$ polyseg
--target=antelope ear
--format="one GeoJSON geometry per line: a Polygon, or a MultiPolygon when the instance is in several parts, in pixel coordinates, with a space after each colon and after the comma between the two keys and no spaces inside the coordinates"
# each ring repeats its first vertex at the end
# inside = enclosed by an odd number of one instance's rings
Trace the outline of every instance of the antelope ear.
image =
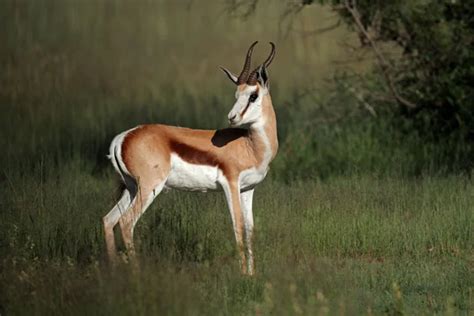
{"type": "Polygon", "coordinates": [[[238,77],[231,72],[225,68],[224,67],[220,67],[226,74],[231,81],[235,84],[237,85],[238,79],[238,77]]]}
{"type": "Polygon", "coordinates": [[[266,87],[264,88],[269,88],[268,75],[265,65],[261,65],[258,70],[258,79],[257,79],[261,86],[266,87]]]}

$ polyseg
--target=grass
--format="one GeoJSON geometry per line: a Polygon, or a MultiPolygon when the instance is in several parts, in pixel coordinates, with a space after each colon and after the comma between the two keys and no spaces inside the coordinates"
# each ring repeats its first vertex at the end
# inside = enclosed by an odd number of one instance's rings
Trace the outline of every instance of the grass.
{"type": "Polygon", "coordinates": [[[268,181],[257,190],[255,204],[257,276],[252,279],[239,274],[230,220],[222,195],[217,194],[163,193],[138,225],[136,239],[139,245],[140,259],[137,270],[125,262],[115,269],[110,269],[103,260],[103,242],[100,218],[113,204],[114,183],[107,177],[94,177],[77,166],[68,166],[55,177],[45,180],[23,176],[22,186],[6,187],[2,208],[9,210],[1,214],[2,241],[1,305],[7,314],[119,313],[158,314],[311,314],[316,313],[345,314],[386,313],[391,314],[442,313],[452,310],[465,315],[472,307],[472,264],[473,184],[465,178],[457,177],[410,180],[367,177],[343,177],[324,182],[300,182],[289,185],[268,181]]]}

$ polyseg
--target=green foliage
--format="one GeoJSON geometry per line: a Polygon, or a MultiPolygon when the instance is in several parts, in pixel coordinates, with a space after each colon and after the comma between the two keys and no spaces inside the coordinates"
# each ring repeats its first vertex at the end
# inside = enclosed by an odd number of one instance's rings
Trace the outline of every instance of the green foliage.
{"type": "MultiPolygon", "coordinates": [[[[393,78],[395,88],[399,94],[413,103],[414,108],[401,104],[400,114],[411,119],[414,123],[413,127],[431,137],[449,136],[454,137],[467,137],[471,141],[474,134],[474,90],[471,85],[474,80],[474,24],[472,18],[474,14],[474,3],[470,1],[458,1],[454,0],[432,1],[423,0],[413,1],[350,1],[335,0],[331,1],[317,1],[321,3],[331,3],[345,23],[352,29],[359,33],[363,46],[370,46],[371,42],[378,44],[393,44],[401,50],[401,56],[389,58],[389,52],[385,52],[385,58],[389,61],[381,67],[393,78]],[[371,38],[365,37],[348,8],[353,9],[360,18],[362,25],[371,38]]],[[[303,1],[303,4],[310,4],[316,1],[303,1]]]]}
{"type": "MultiPolygon", "coordinates": [[[[450,137],[439,139],[428,138],[425,134],[414,129],[411,119],[395,115],[392,110],[379,106],[375,108],[377,116],[373,116],[346,86],[361,84],[345,76],[340,76],[335,81],[330,94],[318,97],[313,93],[302,95],[297,92],[287,101],[277,101],[277,115],[289,118],[280,121],[279,126],[281,149],[278,157],[274,164],[274,176],[285,181],[299,179],[324,179],[337,175],[364,174],[373,174],[389,176],[397,176],[444,175],[452,173],[469,173],[473,165],[472,158],[474,147],[462,138],[450,137]]],[[[379,88],[374,83],[374,89],[379,88]]]]}

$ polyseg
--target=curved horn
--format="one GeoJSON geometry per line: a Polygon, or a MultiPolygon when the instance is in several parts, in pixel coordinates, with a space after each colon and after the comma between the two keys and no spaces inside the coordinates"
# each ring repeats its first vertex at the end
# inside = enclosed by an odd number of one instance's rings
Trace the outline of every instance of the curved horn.
{"type": "Polygon", "coordinates": [[[259,66],[252,71],[249,76],[247,80],[247,84],[250,85],[255,85],[257,82],[258,76],[258,72],[261,67],[267,68],[271,63],[275,55],[275,45],[273,42],[269,42],[271,46],[271,50],[270,54],[264,62],[259,66]]]}
{"type": "Polygon", "coordinates": [[[271,52],[270,54],[263,64],[266,68],[270,65],[275,55],[275,44],[273,42],[269,42],[271,46],[271,52]]]}
{"type": "Polygon", "coordinates": [[[261,66],[259,66],[253,70],[250,74],[248,78],[247,83],[249,85],[256,85],[258,76],[258,70],[259,70],[261,66]]]}
{"type": "Polygon", "coordinates": [[[239,85],[245,83],[247,80],[251,62],[251,58],[254,46],[259,42],[257,41],[255,41],[249,48],[247,54],[243,68],[241,73],[238,78],[237,83],[239,85]]]}

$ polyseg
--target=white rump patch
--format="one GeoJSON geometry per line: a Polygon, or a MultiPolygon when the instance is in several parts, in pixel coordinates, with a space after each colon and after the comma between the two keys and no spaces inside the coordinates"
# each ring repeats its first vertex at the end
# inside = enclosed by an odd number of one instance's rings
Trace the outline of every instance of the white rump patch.
{"type": "Polygon", "coordinates": [[[142,126],[138,126],[131,129],[123,132],[117,135],[112,141],[109,148],[109,155],[107,155],[117,172],[123,177],[121,170],[130,176],[130,174],[125,164],[122,159],[122,144],[126,136],[132,131],[142,126]]]}

